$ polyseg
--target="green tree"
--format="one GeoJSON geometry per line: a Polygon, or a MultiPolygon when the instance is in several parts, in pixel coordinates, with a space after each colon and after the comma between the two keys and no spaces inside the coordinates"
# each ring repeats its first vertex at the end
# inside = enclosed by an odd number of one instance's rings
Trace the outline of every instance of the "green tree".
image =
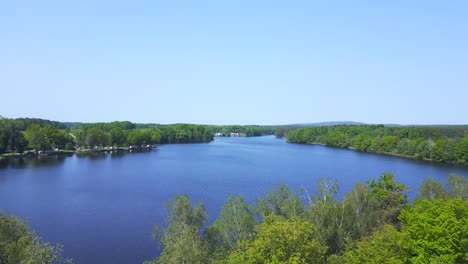
{"type": "Polygon", "coordinates": [[[403,264],[408,263],[410,258],[408,240],[407,236],[405,234],[398,231],[391,225],[386,225],[381,229],[376,231],[370,236],[351,244],[348,249],[344,252],[342,256],[333,256],[329,258],[329,263],[334,264],[334,263],[347,264],[403,264]]]}
{"type": "Polygon", "coordinates": [[[323,244],[327,246],[328,253],[334,253],[340,251],[343,246],[345,237],[344,228],[344,213],[345,213],[343,205],[335,199],[338,191],[338,185],[336,180],[328,178],[321,178],[317,184],[318,196],[311,196],[306,192],[310,205],[310,209],[307,213],[307,219],[317,227],[317,237],[323,244]]]}
{"type": "Polygon", "coordinates": [[[4,118],[0,118],[0,153],[7,152],[11,152],[22,153],[28,144],[21,130],[21,126],[20,122],[13,120],[4,118]]]}
{"type": "Polygon", "coordinates": [[[187,195],[177,196],[174,201],[169,201],[167,205],[168,211],[167,221],[169,225],[164,231],[159,226],[155,226],[153,234],[154,238],[163,246],[163,250],[159,258],[155,260],[144,263],[176,264],[174,263],[191,263],[196,264],[209,263],[208,257],[208,250],[204,242],[200,236],[200,230],[206,220],[206,207],[202,204],[198,204],[193,207],[187,195]]]}
{"type": "Polygon", "coordinates": [[[124,131],[125,130],[123,130],[119,128],[112,128],[109,132],[109,140],[111,145],[116,146],[123,146],[125,145],[127,141],[127,137],[124,131]]]}
{"type": "Polygon", "coordinates": [[[456,140],[452,139],[442,139],[440,138],[435,140],[433,146],[432,145],[431,159],[441,162],[455,162],[456,160],[454,153],[454,150],[456,146],[456,140]]]}
{"type": "Polygon", "coordinates": [[[50,144],[47,140],[45,136],[44,137],[43,132],[39,124],[33,124],[28,127],[24,133],[26,139],[29,143],[28,147],[38,150],[47,150],[51,148],[50,144]]]}
{"type": "Polygon", "coordinates": [[[285,220],[281,217],[274,215],[270,215],[265,218],[263,223],[256,227],[257,234],[254,240],[244,242],[243,248],[235,251],[229,256],[226,262],[236,264],[245,263],[286,264],[305,264],[322,263],[326,249],[326,247],[322,246],[315,236],[315,227],[311,223],[295,218],[285,220]]]}
{"type": "Polygon", "coordinates": [[[100,129],[96,128],[91,128],[86,131],[86,144],[89,148],[93,148],[97,146],[106,146],[109,142],[109,138],[107,133],[100,129]]]}
{"type": "Polygon", "coordinates": [[[64,132],[60,131],[59,129],[54,126],[50,125],[46,125],[42,127],[38,124],[31,124],[24,132],[25,138],[29,143],[29,147],[38,150],[49,150],[52,148],[64,148],[68,145],[72,144],[72,140],[70,136],[64,132]]]}
{"type": "Polygon", "coordinates": [[[380,151],[385,152],[391,152],[396,151],[399,140],[397,136],[383,136],[380,140],[379,152],[380,151]]]}
{"type": "Polygon", "coordinates": [[[468,135],[461,139],[460,141],[456,146],[454,149],[454,156],[458,163],[463,164],[468,164],[468,135]]]}
{"type": "Polygon", "coordinates": [[[372,196],[368,187],[362,184],[357,183],[350,192],[346,194],[343,200],[343,205],[345,213],[344,226],[345,232],[349,238],[356,240],[371,234],[374,229],[382,225],[380,212],[375,207],[372,196]]]}
{"type": "Polygon", "coordinates": [[[162,134],[160,129],[153,129],[151,132],[151,139],[152,143],[156,144],[161,143],[162,134]]]}
{"type": "Polygon", "coordinates": [[[353,146],[356,150],[363,151],[367,151],[371,144],[371,141],[369,135],[365,134],[360,134],[353,138],[353,146]]]}
{"type": "Polygon", "coordinates": [[[462,176],[458,176],[454,174],[450,174],[447,181],[447,186],[449,195],[454,198],[459,198],[466,202],[468,202],[468,179],[462,176]]]}
{"type": "Polygon", "coordinates": [[[254,228],[257,223],[253,217],[253,213],[243,198],[239,196],[230,196],[228,200],[221,210],[220,215],[212,227],[207,228],[205,237],[206,237],[209,243],[211,253],[221,259],[227,255],[229,251],[233,250],[236,248],[240,247],[240,242],[248,240],[254,237],[254,228]]]}
{"type": "Polygon", "coordinates": [[[148,130],[134,130],[129,132],[127,140],[129,145],[135,145],[150,144],[152,143],[151,132],[148,130]]]}
{"type": "Polygon", "coordinates": [[[390,223],[397,224],[398,222],[397,218],[399,214],[406,204],[408,204],[408,198],[406,194],[407,189],[406,186],[395,181],[393,174],[389,173],[384,173],[376,182],[375,179],[368,181],[368,186],[370,190],[372,197],[372,202],[376,209],[382,211],[382,220],[386,223],[390,223]]]}
{"type": "Polygon", "coordinates": [[[446,201],[439,199],[431,201],[425,199],[420,201],[416,202],[414,206],[406,208],[401,213],[399,218],[402,222],[403,232],[408,235],[412,255],[411,260],[414,263],[468,263],[468,202],[465,202],[460,199],[450,199],[446,201]]]}
{"type": "Polygon", "coordinates": [[[257,201],[256,212],[260,213],[263,218],[268,215],[273,214],[283,217],[287,219],[294,217],[302,217],[305,212],[305,206],[301,201],[299,196],[293,192],[290,188],[283,184],[276,189],[267,194],[266,198],[262,198],[257,201]]]}
{"type": "Polygon", "coordinates": [[[45,138],[45,142],[49,143],[50,147],[57,148],[64,148],[69,141],[71,141],[70,136],[61,131],[57,128],[51,125],[47,125],[41,128],[41,129],[43,137],[45,138]]]}
{"type": "Polygon", "coordinates": [[[422,184],[420,185],[418,194],[417,199],[427,199],[431,201],[433,201],[436,199],[444,199],[444,200],[448,198],[448,195],[441,183],[434,181],[430,178],[426,178],[422,184]]]}
{"type": "Polygon", "coordinates": [[[30,264],[41,263],[41,264],[64,263],[71,263],[71,260],[64,259],[62,255],[62,250],[59,245],[53,246],[42,241],[32,232],[28,228],[25,222],[13,216],[8,215],[4,213],[0,213],[0,263],[11,264],[17,264],[21,263],[30,264]]]}

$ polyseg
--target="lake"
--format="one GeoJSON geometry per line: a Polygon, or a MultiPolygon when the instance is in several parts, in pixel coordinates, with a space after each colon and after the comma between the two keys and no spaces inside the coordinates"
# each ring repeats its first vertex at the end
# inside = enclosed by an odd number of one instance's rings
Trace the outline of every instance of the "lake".
{"type": "Polygon", "coordinates": [[[215,219],[220,209],[230,194],[239,194],[251,203],[283,182],[296,191],[302,187],[314,190],[319,177],[337,178],[340,188],[340,199],[355,183],[378,177],[385,172],[394,173],[397,180],[411,188],[410,198],[414,198],[420,183],[428,176],[443,182],[451,172],[468,177],[468,169],[392,157],[313,145],[302,145],[290,144],[270,136],[251,138],[216,138],[213,142],[205,144],[163,145],[152,151],[139,153],[98,155],[94,157],[56,157],[43,159],[18,161],[0,164],[0,209],[29,220],[30,225],[40,237],[47,241],[64,245],[65,255],[80,264],[109,263],[137,263],[157,257],[159,250],[151,238],[152,224],[164,224],[166,201],[178,194],[188,194],[193,202],[203,202],[208,208],[210,225],[215,219]]]}

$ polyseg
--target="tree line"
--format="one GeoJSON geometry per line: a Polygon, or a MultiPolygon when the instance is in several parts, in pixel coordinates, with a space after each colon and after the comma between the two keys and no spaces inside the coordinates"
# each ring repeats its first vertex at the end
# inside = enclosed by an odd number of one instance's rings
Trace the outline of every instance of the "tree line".
{"type": "Polygon", "coordinates": [[[41,119],[29,118],[8,119],[0,116],[0,154],[7,153],[23,153],[26,149],[49,150],[53,148],[70,149],[72,148],[74,144],[73,139],[67,132],[64,125],[59,122],[41,119]]]}
{"type": "Polygon", "coordinates": [[[154,125],[149,128],[140,128],[135,124],[127,121],[119,122],[81,124],[75,125],[75,129],[66,128],[63,123],[39,119],[9,119],[0,117],[0,154],[7,153],[22,153],[26,150],[31,149],[47,151],[54,149],[64,149],[73,150],[79,147],[91,148],[109,146],[122,147],[134,145],[151,144],[192,143],[208,142],[213,140],[213,131],[208,126],[187,124],[163,125],[154,125]]]}
{"type": "MultiPolygon", "coordinates": [[[[221,133],[227,136],[231,133],[237,133],[244,134],[247,136],[253,136],[274,135],[278,127],[272,126],[248,125],[207,125],[212,131],[214,133],[221,133]]],[[[76,130],[85,128],[94,127],[100,128],[102,130],[108,131],[113,128],[118,128],[123,130],[136,129],[153,129],[163,127],[169,125],[164,125],[152,123],[133,123],[126,121],[121,122],[115,121],[116,122],[100,123],[63,123],[68,127],[76,130]]],[[[184,125],[182,124],[173,124],[176,125],[184,125]]]]}
{"type": "Polygon", "coordinates": [[[440,162],[464,164],[468,164],[468,126],[428,127],[388,127],[381,125],[367,125],[365,126],[348,126],[318,127],[298,128],[287,131],[281,130],[277,136],[284,135],[287,141],[292,143],[311,144],[322,144],[333,147],[350,148],[361,151],[379,153],[384,153],[398,155],[420,159],[425,159],[440,162]]]}
{"type": "Polygon", "coordinates": [[[296,193],[283,184],[258,200],[254,206],[249,206],[241,196],[232,196],[227,200],[214,224],[205,228],[207,217],[206,207],[201,203],[193,205],[187,195],[179,196],[167,203],[168,214],[166,227],[155,226],[153,236],[164,250],[157,259],[144,262],[148,264],[191,263],[255,264],[268,263],[293,263],[300,264],[327,263],[332,264],[351,263],[468,263],[468,180],[460,176],[450,175],[445,186],[428,178],[422,183],[417,197],[412,205],[408,200],[406,187],[395,180],[392,174],[386,173],[376,180],[370,180],[365,184],[357,183],[351,191],[340,201],[336,198],[338,187],[336,181],[326,178],[320,180],[313,195],[305,188],[296,193]]]}
{"type": "Polygon", "coordinates": [[[274,135],[276,131],[276,127],[270,126],[248,125],[244,126],[238,125],[226,125],[222,126],[210,126],[211,130],[212,128],[213,133],[221,133],[226,136],[230,136],[230,133],[235,133],[244,134],[248,137],[255,136],[274,135]]]}
{"type": "Polygon", "coordinates": [[[90,147],[93,146],[123,146],[149,144],[162,144],[185,143],[196,143],[209,142],[213,140],[213,132],[207,126],[186,124],[166,125],[155,126],[151,128],[140,129],[136,129],[129,125],[114,122],[105,125],[101,124],[95,125],[88,125],[76,133],[76,140],[78,145],[90,147]]]}

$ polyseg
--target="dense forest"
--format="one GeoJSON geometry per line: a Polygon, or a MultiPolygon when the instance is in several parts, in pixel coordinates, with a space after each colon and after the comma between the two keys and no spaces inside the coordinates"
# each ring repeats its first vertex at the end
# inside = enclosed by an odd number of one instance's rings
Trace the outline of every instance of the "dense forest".
{"type": "Polygon", "coordinates": [[[163,249],[158,259],[145,262],[146,264],[195,263],[297,263],[331,263],[468,263],[468,180],[463,177],[450,175],[445,186],[428,178],[420,187],[418,195],[413,204],[409,203],[406,193],[408,188],[394,180],[393,174],[384,174],[377,180],[370,180],[365,184],[357,183],[351,191],[340,201],[336,198],[338,187],[336,181],[326,178],[319,181],[316,192],[310,192],[305,188],[296,193],[283,184],[258,201],[253,207],[249,206],[242,197],[232,196],[227,200],[214,224],[205,228],[207,217],[207,211],[203,204],[192,205],[187,195],[179,196],[168,202],[167,227],[155,226],[153,235],[163,249]]]}
{"type": "Polygon", "coordinates": [[[207,126],[186,124],[164,125],[153,125],[149,128],[140,128],[135,124],[127,121],[121,122],[98,123],[73,125],[74,129],[68,127],[63,123],[39,119],[14,119],[0,118],[0,154],[9,153],[22,153],[26,150],[31,149],[46,151],[57,149],[73,150],[80,147],[91,149],[100,148],[108,146],[119,147],[124,147],[133,145],[152,144],[185,143],[193,143],[208,142],[213,140],[213,131],[207,126]]]}
{"type": "Polygon", "coordinates": [[[76,140],[78,145],[83,146],[122,146],[148,144],[160,144],[183,143],[195,143],[208,142],[213,140],[213,133],[207,126],[186,124],[164,125],[154,126],[150,128],[136,128],[135,124],[128,122],[113,122],[107,123],[88,124],[76,132],[76,140]]]}
{"type": "Polygon", "coordinates": [[[199,143],[212,141],[215,133],[220,133],[228,137],[232,132],[247,136],[253,136],[272,135],[276,132],[276,128],[271,126],[243,126],[237,125],[215,126],[184,124],[163,125],[157,124],[140,124],[127,121],[122,121],[91,123],[84,123],[60,122],[34,118],[24,118],[10,119],[0,117],[0,154],[11,153],[22,153],[26,150],[49,151],[54,149],[67,150],[74,150],[78,148],[93,149],[98,149],[106,147],[126,147],[134,145],[142,145],[182,143],[199,143]]]}
{"type": "MultiPolygon", "coordinates": [[[[303,188],[296,193],[283,184],[258,200],[250,207],[241,196],[230,196],[213,225],[206,227],[207,211],[202,203],[193,205],[187,195],[179,196],[168,202],[167,227],[155,226],[153,236],[163,250],[158,258],[144,263],[172,264],[177,263],[206,264],[224,264],[259,263],[295,264],[381,263],[468,263],[468,180],[462,176],[450,175],[445,185],[427,178],[421,185],[416,199],[410,204],[406,194],[408,189],[394,179],[393,174],[383,174],[379,179],[357,184],[341,201],[337,199],[338,185],[336,181],[325,177],[320,180],[315,191],[303,188]]],[[[72,263],[64,258],[61,246],[54,246],[40,240],[27,226],[25,222],[11,215],[0,213],[0,263],[72,263]]]]}
{"type": "Polygon", "coordinates": [[[350,148],[360,151],[389,154],[420,159],[425,159],[440,162],[464,164],[468,164],[468,126],[425,127],[388,127],[381,125],[367,125],[363,126],[348,126],[316,127],[298,128],[286,130],[277,130],[277,136],[280,137],[284,135],[287,141],[292,143],[311,144],[322,144],[333,147],[350,148]]]}

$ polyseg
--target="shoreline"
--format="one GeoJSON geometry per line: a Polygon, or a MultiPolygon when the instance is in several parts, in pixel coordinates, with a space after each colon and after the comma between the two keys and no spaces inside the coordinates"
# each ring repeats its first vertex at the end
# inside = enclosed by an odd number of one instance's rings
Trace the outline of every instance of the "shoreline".
{"type": "Polygon", "coordinates": [[[336,147],[327,145],[323,143],[299,143],[291,142],[287,141],[283,136],[284,141],[291,144],[306,145],[315,145],[327,147],[329,148],[344,149],[352,150],[357,152],[371,154],[388,156],[402,158],[416,161],[420,161],[437,164],[440,165],[449,165],[458,167],[467,168],[468,164],[461,164],[454,162],[443,162],[437,161],[433,159],[427,158],[419,158],[402,154],[395,153],[389,152],[378,152],[364,151],[358,150],[353,147],[336,147]]]}
{"type": "Polygon", "coordinates": [[[148,151],[155,149],[158,147],[137,148],[131,149],[127,147],[118,147],[120,148],[109,149],[105,149],[93,150],[89,149],[81,150],[61,150],[53,152],[45,153],[41,154],[37,153],[33,154],[29,153],[9,153],[6,155],[4,154],[0,155],[0,160],[24,159],[44,158],[61,156],[80,155],[106,154],[117,153],[132,153],[148,151]]]}
{"type": "Polygon", "coordinates": [[[209,141],[197,142],[171,143],[168,143],[151,145],[147,145],[143,147],[130,146],[118,147],[113,147],[101,148],[96,150],[88,149],[64,150],[55,151],[41,154],[37,153],[6,153],[0,154],[0,160],[22,159],[43,158],[57,156],[64,156],[77,154],[78,155],[89,155],[105,153],[135,153],[148,151],[159,148],[157,146],[178,144],[182,145],[189,144],[203,144],[212,142],[214,139],[209,141]]]}

